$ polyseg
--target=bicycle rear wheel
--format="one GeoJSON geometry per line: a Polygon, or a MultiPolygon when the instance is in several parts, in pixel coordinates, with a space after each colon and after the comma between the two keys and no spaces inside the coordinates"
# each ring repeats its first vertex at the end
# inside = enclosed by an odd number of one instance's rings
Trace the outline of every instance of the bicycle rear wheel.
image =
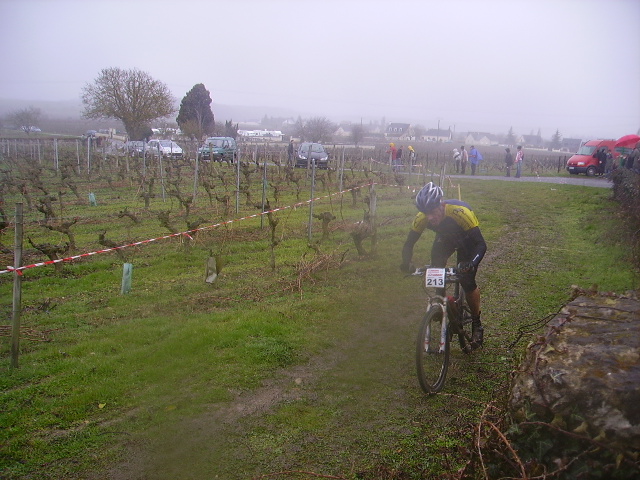
{"type": "Polygon", "coordinates": [[[416,345],[416,364],[419,383],[423,391],[430,394],[437,393],[443,388],[449,364],[450,344],[450,336],[447,332],[443,332],[443,314],[442,309],[438,306],[433,306],[427,312],[424,317],[418,333],[416,345]]]}

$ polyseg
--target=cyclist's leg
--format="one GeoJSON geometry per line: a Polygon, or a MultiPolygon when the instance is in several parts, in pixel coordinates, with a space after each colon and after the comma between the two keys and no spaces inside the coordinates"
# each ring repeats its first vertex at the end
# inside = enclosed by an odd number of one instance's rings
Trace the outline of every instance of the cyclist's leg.
{"type": "Polygon", "coordinates": [[[478,288],[466,294],[468,304],[471,312],[472,328],[472,341],[477,347],[481,347],[483,343],[483,333],[484,329],[482,325],[480,313],[480,293],[478,288]]]}
{"type": "MultiPolygon", "coordinates": [[[[431,251],[431,266],[437,268],[445,268],[449,258],[455,251],[455,247],[442,239],[439,235],[436,235],[431,251]]],[[[436,289],[436,295],[445,296],[445,288],[440,289],[436,289]]]]}
{"type": "Polygon", "coordinates": [[[470,291],[465,291],[467,303],[471,312],[472,316],[476,317],[480,317],[480,291],[477,286],[474,290],[470,291]]]}
{"type": "MultiPolygon", "coordinates": [[[[481,309],[480,296],[480,291],[476,282],[476,271],[468,273],[459,274],[460,284],[465,292],[467,303],[473,317],[479,317],[481,309]]],[[[458,263],[471,261],[472,255],[466,252],[458,250],[457,253],[457,261],[458,263]]]]}
{"type": "MultiPolygon", "coordinates": [[[[481,310],[480,291],[475,280],[476,272],[475,272],[460,275],[460,285],[465,290],[466,300],[470,310],[472,319],[472,339],[476,347],[476,348],[482,346],[483,342],[483,327],[481,321],[481,310]]],[[[466,257],[463,252],[458,252],[458,263],[471,260],[466,257]]]]}
{"type": "MultiPolygon", "coordinates": [[[[472,341],[475,347],[481,347],[483,344],[484,329],[482,324],[479,310],[474,314],[472,309],[471,321],[472,331],[472,341]]],[[[472,305],[472,301],[470,301],[470,297],[478,296],[478,302],[473,303],[479,303],[479,290],[476,288],[471,294],[467,296],[467,301],[469,305],[472,305]]]]}

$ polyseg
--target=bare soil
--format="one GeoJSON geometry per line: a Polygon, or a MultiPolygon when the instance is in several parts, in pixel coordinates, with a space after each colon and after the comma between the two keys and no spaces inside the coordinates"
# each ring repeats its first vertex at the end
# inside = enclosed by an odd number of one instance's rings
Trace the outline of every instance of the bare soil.
{"type": "Polygon", "coordinates": [[[307,363],[283,370],[255,391],[239,393],[231,404],[211,405],[204,416],[184,420],[167,431],[162,426],[149,444],[134,444],[128,463],[113,469],[110,476],[113,480],[158,478],[249,478],[265,473],[291,469],[301,469],[322,472],[349,469],[349,459],[370,455],[354,444],[350,429],[389,428],[389,414],[395,417],[408,408],[406,388],[416,388],[407,377],[400,383],[395,383],[411,371],[411,338],[417,319],[409,316],[390,322],[389,313],[380,312],[378,317],[359,322],[347,336],[336,341],[335,346],[307,363]],[[309,415],[310,410],[317,409],[319,426],[288,440],[282,437],[287,427],[264,420],[284,406],[298,408],[302,415],[309,415]],[[362,414],[367,409],[367,424],[361,424],[362,414]],[[336,462],[336,452],[343,461],[336,462]]]}

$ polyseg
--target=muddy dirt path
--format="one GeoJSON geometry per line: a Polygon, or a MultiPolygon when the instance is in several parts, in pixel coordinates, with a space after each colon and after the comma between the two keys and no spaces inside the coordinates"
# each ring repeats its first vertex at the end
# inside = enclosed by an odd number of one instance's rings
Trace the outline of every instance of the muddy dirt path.
{"type": "MultiPolygon", "coordinates": [[[[305,364],[282,370],[257,390],[239,395],[233,403],[225,405],[211,405],[206,415],[187,420],[166,430],[166,426],[149,436],[154,439],[146,444],[132,443],[129,461],[113,469],[110,476],[112,480],[163,479],[251,478],[272,472],[295,469],[337,475],[365,467],[376,453],[386,448],[395,449],[404,435],[411,430],[410,420],[425,399],[418,389],[413,366],[413,341],[420,314],[419,310],[408,305],[404,307],[389,299],[402,293],[389,290],[386,295],[372,295],[344,337],[335,340],[334,346],[305,364]]],[[[407,279],[404,289],[420,290],[414,279],[407,279]]]]}

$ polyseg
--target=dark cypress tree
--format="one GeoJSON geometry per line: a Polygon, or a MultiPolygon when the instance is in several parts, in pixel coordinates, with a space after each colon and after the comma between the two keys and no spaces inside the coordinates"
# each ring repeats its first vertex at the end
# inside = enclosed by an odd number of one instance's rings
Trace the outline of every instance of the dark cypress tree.
{"type": "Polygon", "coordinates": [[[209,92],[202,83],[196,85],[183,97],[176,121],[178,125],[184,134],[200,139],[205,135],[213,134],[215,125],[214,116],[211,109],[212,100],[209,92]]]}

